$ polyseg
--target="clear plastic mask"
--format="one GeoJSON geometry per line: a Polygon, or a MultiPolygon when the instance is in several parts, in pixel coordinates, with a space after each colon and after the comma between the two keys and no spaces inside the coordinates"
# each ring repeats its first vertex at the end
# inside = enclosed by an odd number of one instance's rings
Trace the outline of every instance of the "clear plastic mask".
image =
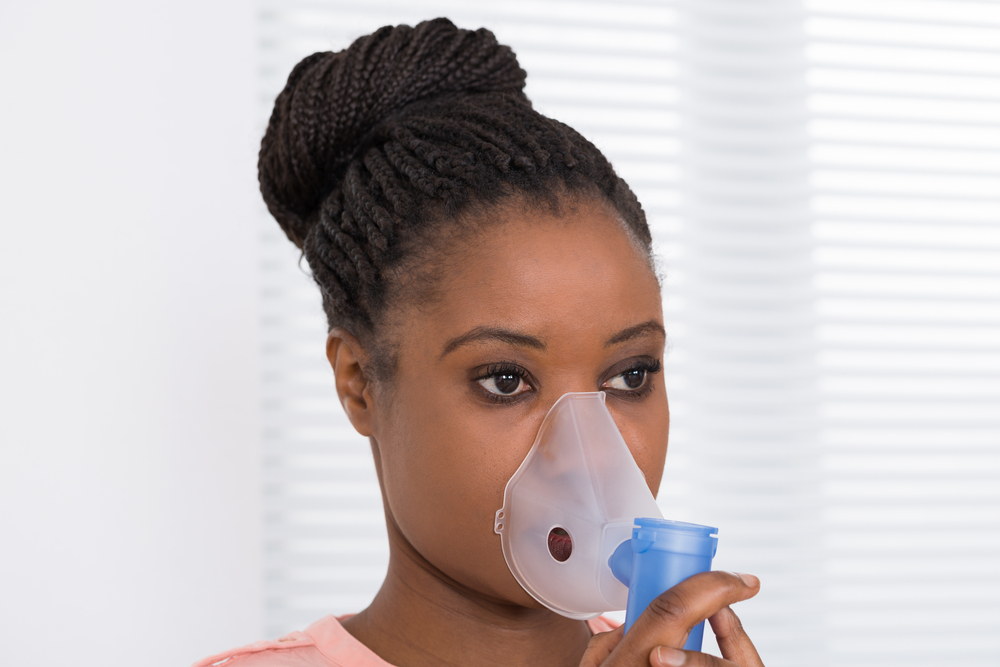
{"type": "Polygon", "coordinates": [[[636,517],[663,518],[643,476],[605,404],[605,392],[564,394],[552,407],[541,425],[533,446],[505,487],[503,507],[495,514],[495,532],[500,535],[504,557],[513,576],[528,593],[546,607],[568,618],[588,619],[607,611],[626,609],[628,588],[615,578],[607,562],[620,543],[630,540],[636,517]]]}

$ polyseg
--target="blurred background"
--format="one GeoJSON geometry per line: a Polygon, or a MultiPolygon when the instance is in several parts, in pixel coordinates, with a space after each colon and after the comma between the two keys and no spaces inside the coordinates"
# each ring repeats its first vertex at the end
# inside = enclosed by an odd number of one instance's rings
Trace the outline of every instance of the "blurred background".
{"type": "Polygon", "coordinates": [[[256,151],[274,99],[295,62],[317,50],[338,50],[380,26],[446,16],[465,28],[488,27],[514,48],[529,76],[528,93],[540,110],[574,126],[603,150],[637,192],[650,218],[663,274],[669,348],[665,374],[672,407],[671,447],[659,500],[667,517],[720,527],[717,567],[759,574],[763,592],[737,609],[768,665],[992,665],[1000,651],[1000,3],[929,0],[607,0],[472,2],[454,0],[89,2],[7,0],[0,5],[0,633],[9,665],[186,665],[206,655],[365,607],[381,581],[387,559],[380,503],[368,446],[343,419],[323,353],[325,330],[318,292],[256,192],[256,151]]]}

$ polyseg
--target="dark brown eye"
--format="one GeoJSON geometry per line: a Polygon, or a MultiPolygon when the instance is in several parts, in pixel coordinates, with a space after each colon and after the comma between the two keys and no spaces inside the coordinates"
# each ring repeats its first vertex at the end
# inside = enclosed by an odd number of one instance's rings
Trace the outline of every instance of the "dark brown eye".
{"type": "Polygon", "coordinates": [[[634,370],[623,374],[623,378],[626,385],[631,389],[635,389],[641,386],[645,379],[645,370],[634,370]]]}
{"type": "Polygon", "coordinates": [[[609,388],[627,391],[635,390],[640,388],[646,383],[648,372],[644,369],[633,369],[616,376],[606,383],[609,388]]]}
{"type": "Polygon", "coordinates": [[[497,375],[493,377],[495,386],[500,394],[510,394],[515,392],[518,388],[521,380],[519,376],[508,374],[503,375],[497,375]]]}
{"type": "Polygon", "coordinates": [[[478,380],[479,384],[490,393],[501,396],[513,396],[528,391],[530,387],[521,376],[507,372],[502,372],[478,380]]]}

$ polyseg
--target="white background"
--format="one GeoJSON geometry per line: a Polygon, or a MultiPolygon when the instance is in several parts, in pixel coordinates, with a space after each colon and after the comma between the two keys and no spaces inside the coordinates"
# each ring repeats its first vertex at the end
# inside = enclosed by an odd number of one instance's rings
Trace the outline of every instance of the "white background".
{"type": "Polygon", "coordinates": [[[65,665],[187,665],[209,653],[258,639],[261,631],[260,579],[257,276],[255,236],[256,174],[254,7],[238,0],[147,2],[4,1],[0,8],[0,471],[0,664],[22,667],[65,665]]]}

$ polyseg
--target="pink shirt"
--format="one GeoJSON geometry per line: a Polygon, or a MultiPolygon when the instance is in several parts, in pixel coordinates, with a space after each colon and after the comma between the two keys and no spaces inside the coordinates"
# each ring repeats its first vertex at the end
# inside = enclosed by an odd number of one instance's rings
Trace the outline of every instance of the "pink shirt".
{"type": "MultiPolygon", "coordinates": [[[[338,618],[330,615],[312,624],[304,632],[296,631],[275,641],[261,641],[209,657],[196,663],[193,667],[393,667],[356,639],[343,628],[338,618]]],[[[596,634],[614,629],[619,625],[604,616],[588,621],[591,631],[596,634]]]]}

